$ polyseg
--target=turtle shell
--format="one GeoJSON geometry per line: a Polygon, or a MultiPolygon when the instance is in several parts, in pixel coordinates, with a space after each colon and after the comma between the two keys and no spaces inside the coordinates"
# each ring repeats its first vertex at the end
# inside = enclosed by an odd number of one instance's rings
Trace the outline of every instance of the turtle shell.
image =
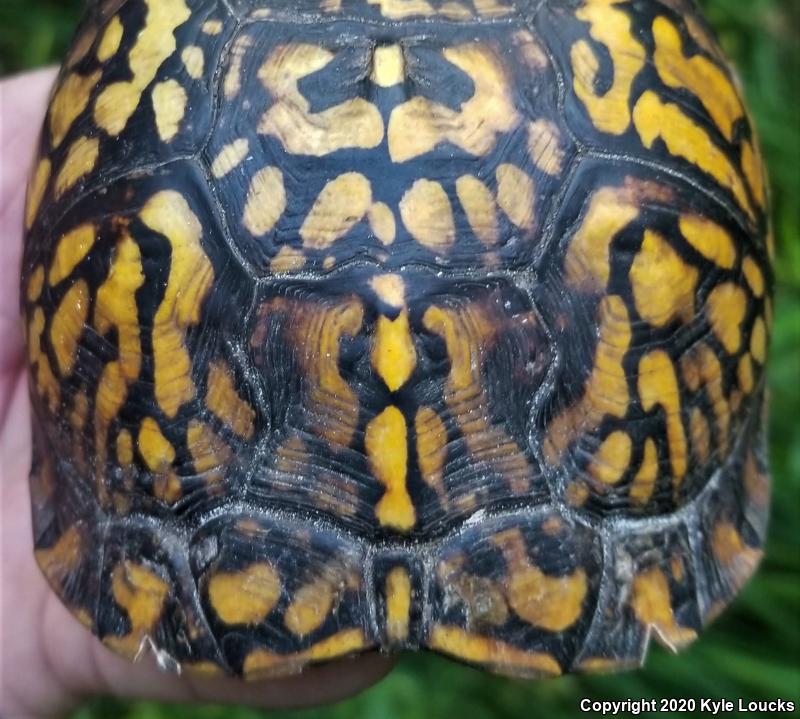
{"type": "Polygon", "coordinates": [[[703,19],[684,0],[320,0],[107,0],[90,4],[52,96],[28,193],[22,291],[34,416],[32,487],[36,558],[57,595],[107,646],[131,658],[150,648],[165,667],[257,677],[296,671],[307,664],[369,650],[431,649],[497,672],[530,676],[631,667],[642,663],[650,636],[675,649],[692,641],[750,577],[762,553],[769,493],[762,416],[772,280],[765,186],[758,143],[730,71],[703,19]]]}

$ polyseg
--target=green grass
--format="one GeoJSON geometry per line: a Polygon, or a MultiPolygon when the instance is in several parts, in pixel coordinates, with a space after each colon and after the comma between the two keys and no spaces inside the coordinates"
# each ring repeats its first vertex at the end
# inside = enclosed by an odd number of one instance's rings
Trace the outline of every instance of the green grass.
{"type": "MultiPolygon", "coordinates": [[[[296,712],[273,712],[269,716],[314,719],[410,719],[422,716],[468,716],[475,719],[499,717],[577,716],[579,698],[614,699],[641,697],[800,698],[800,545],[797,528],[800,523],[800,287],[800,113],[800,4],[793,0],[705,0],[700,3],[738,67],[762,140],[772,182],[775,231],[778,244],[776,317],[769,374],[772,390],[770,425],[774,491],[773,514],[765,560],[757,576],[728,611],[695,645],[677,659],[656,646],[642,670],[616,677],[563,678],[546,682],[524,683],[493,677],[432,656],[408,656],[388,679],[355,699],[327,708],[296,712]]],[[[62,55],[81,3],[76,0],[0,0],[0,74],[53,62],[62,55]]],[[[187,715],[199,719],[256,719],[266,713],[243,708],[208,706],[193,708],[101,698],[87,703],[72,719],[176,719],[187,715]]]]}

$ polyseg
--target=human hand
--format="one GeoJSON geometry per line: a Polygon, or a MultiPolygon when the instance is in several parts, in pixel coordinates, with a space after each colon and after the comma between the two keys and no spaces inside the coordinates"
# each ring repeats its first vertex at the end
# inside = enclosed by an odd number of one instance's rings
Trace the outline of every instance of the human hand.
{"type": "Polygon", "coordinates": [[[328,664],[289,678],[247,683],[234,679],[181,677],[160,671],[150,655],[134,665],[112,654],[62,606],[34,562],[28,477],[31,458],[30,412],[18,294],[25,182],[55,71],[46,70],[0,81],[0,716],[5,718],[62,716],[86,697],[99,694],[170,701],[232,702],[268,708],[298,707],[334,701],[352,695],[379,680],[391,669],[391,659],[374,654],[328,664]]]}

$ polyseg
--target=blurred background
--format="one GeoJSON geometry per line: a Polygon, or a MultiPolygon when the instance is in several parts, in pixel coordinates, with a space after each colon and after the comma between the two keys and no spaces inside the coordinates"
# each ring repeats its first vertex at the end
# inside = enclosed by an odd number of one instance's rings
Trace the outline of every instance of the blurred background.
{"type": "MultiPolygon", "coordinates": [[[[770,423],[771,458],[774,481],[773,513],[765,559],[757,575],[734,604],[692,647],[677,657],[654,646],[643,669],[623,676],[561,678],[531,684],[493,677],[434,656],[406,656],[387,679],[361,696],[328,708],[289,712],[268,712],[270,717],[293,719],[410,719],[423,716],[462,716],[477,719],[578,716],[579,698],[606,699],[677,697],[747,699],[785,698],[800,701],[800,400],[800,2],[796,0],[700,0],[700,4],[738,70],[760,133],[772,184],[773,216],[778,248],[777,270],[777,306],[769,373],[772,395],[770,423]]],[[[56,62],[63,56],[84,0],[0,0],[0,76],[56,62]]],[[[84,705],[71,719],[218,719],[256,719],[267,712],[218,706],[188,707],[97,698],[84,705]]]]}

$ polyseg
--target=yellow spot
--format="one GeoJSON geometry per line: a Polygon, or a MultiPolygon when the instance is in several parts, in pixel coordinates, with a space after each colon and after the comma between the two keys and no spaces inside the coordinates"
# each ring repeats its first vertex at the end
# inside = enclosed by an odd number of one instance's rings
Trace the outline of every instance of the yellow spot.
{"type": "Polygon", "coordinates": [[[218,35],[222,32],[223,28],[223,24],[220,20],[212,19],[214,20],[209,20],[204,23],[201,28],[202,32],[205,34],[213,36],[218,35]]]}
{"type": "Polygon", "coordinates": [[[63,533],[52,547],[45,549],[36,549],[35,554],[36,560],[40,568],[50,582],[62,584],[70,579],[72,574],[78,567],[83,556],[84,544],[83,538],[77,527],[71,526],[63,533]]]}
{"type": "Polygon", "coordinates": [[[625,670],[627,668],[635,668],[627,666],[623,661],[604,657],[590,657],[580,661],[577,667],[581,672],[597,674],[613,673],[625,670]]]}
{"type": "Polygon", "coordinates": [[[131,434],[126,428],[120,431],[117,437],[116,446],[116,453],[118,463],[123,466],[132,464],[134,458],[133,449],[133,440],[131,434]]]}
{"type": "Polygon", "coordinates": [[[588,587],[586,572],[580,567],[565,576],[548,576],[530,562],[523,536],[518,529],[503,532],[493,537],[493,541],[501,550],[508,566],[507,594],[508,604],[523,621],[551,632],[561,632],[574,624],[581,616],[588,587]]]}
{"type": "Polygon", "coordinates": [[[434,252],[446,252],[455,241],[455,223],[449,199],[442,185],[437,182],[419,178],[403,196],[399,205],[400,212],[403,223],[415,240],[434,252]]]}
{"type": "Polygon", "coordinates": [[[163,473],[172,463],[175,459],[175,451],[173,447],[163,434],[157,422],[152,417],[147,417],[142,421],[138,437],[138,444],[139,450],[149,470],[154,473],[163,473]]]}
{"type": "Polygon", "coordinates": [[[758,298],[763,298],[765,291],[765,282],[763,273],[757,263],[749,256],[744,258],[742,265],[742,271],[749,286],[754,296],[758,298]]]}
{"type": "Polygon", "coordinates": [[[653,60],[660,77],[667,86],[678,89],[685,89],[694,94],[703,105],[723,135],[729,142],[733,142],[734,124],[744,116],[744,110],[735,90],[723,71],[712,62],[699,54],[689,58],[684,57],[681,38],[677,28],[664,17],[657,17],[653,23],[653,37],[656,45],[653,60]]]}
{"type": "Polygon", "coordinates": [[[95,226],[88,223],[78,227],[62,236],[57,246],[52,264],[49,272],[48,279],[50,286],[54,286],[68,277],[79,263],[85,258],[95,241],[95,226]]]}
{"type": "Polygon", "coordinates": [[[615,236],[638,216],[639,210],[635,203],[626,197],[623,190],[616,188],[602,188],[593,194],[584,219],[569,245],[565,261],[566,279],[569,284],[585,291],[601,292],[606,286],[610,275],[610,246],[615,236]]]}
{"type": "Polygon", "coordinates": [[[513,44],[518,51],[522,59],[529,69],[537,73],[547,69],[550,63],[547,54],[540,41],[535,38],[528,30],[519,30],[513,32],[511,36],[513,44]]]}
{"type": "Polygon", "coordinates": [[[629,465],[632,452],[632,441],[629,435],[622,431],[615,431],[605,439],[595,454],[589,467],[589,472],[594,479],[608,485],[616,484],[622,477],[629,465]]]}
{"type": "Polygon", "coordinates": [[[51,162],[47,158],[40,160],[32,176],[28,187],[25,212],[25,226],[28,230],[32,227],[43,198],[51,173],[51,162]]]}
{"type": "Polygon", "coordinates": [[[208,581],[207,587],[209,602],[220,619],[228,625],[243,624],[257,624],[263,621],[276,605],[282,594],[281,582],[277,571],[267,563],[254,563],[238,571],[219,571],[214,573],[208,581]]]}
{"type": "Polygon", "coordinates": [[[736,170],[724,153],[712,143],[707,133],[689,118],[678,105],[671,103],[663,103],[655,93],[648,90],[643,93],[633,110],[633,118],[636,129],[645,147],[651,149],[658,138],[663,139],[669,153],[685,159],[713,177],[721,186],[731,192],[739,204],[752,219],[754,214],[741,179],[736,170]]]}
{"type": "Polygon", "coordinates": [[[684,379],[691,390],[697,392],[703,382],[708,394],[715,417],[718,429],[718,439],[723,455],[727,450],[729,439],[730,413],[730,405],[723,392],[722,379],[722,369],[718,358],[708,346],[703,344],[690,351],[682,360],[682,368],[684,379]]]}
{"type": "Polygon", "coordinates": [[[360,173],[349,172],[340,175],[326,183],[316,200],[299,231],[305,247],[321,250],[327,248],[348,232],[363,219],[372,204],[372,192],[369,180],[360,173]]]}
{"type": "Polygon", "coordinates": [[[88,105],[90,96],[99,81],[102,74],[99,70],[89,75],[84,76],[74,73],[68,75],[58,88],[51,102],[49,113],[49,123],[51,142],[54,149],[59,147],[67,135],[74,122],[88,105]]]}
{"type": "Polygon", "coordinates": [[[621,418],[627,413],[629,400],[627,377],[623,362],[631,340],[631,329],[624,300],[617,296],[609,296],[602,300],[599,310],[599,337],[595,353],[593,369],[585,385],[583,396],[576,404],[567,408],[550,423],[544,443],[545,457],[552,466],[561,463],[563,452],[581,431],[590,432],[599,426],[606,415],[621,418]]]}
{"type": "Polygon", "coordinates": [[[445,425],[439,415],[429,407],[421,407],[417,412],[415,418],[415,430],[417,442],[417,460],[423,480],[442,497],[446,494],[443,484],[443,471],[447,453],[447,433],[445,425]]]}
{"type": "Polygon", "coordinates": [[[299,271],[304,267],[306,261],[306,257],[302,250],[293,247],[289,245],[283,245],[270,262],[270,270],[275,274],[286,274],[299,271]]]}
{"type": "Polygon", "coordinates": [[[58,200],[81,179],[93,170],[97,161],[99,153],[99,140],[81,137],[70,146],[63,164],[55,180],[54,191],[55,196],[58,200]]]}
{"type": "Polygon", "coordinates": [[[747,311],[747,296],[742,288],[731,282],[727,282],[715,287],[708,296],[706,303],[706,307],[710,324],[715,335],[725,349],[730,354],[736,354],[742,345],[742,331],[741,326],[747,311]]]}
{"type": "Polygon", "coordinates": [[[661,406],[665,414],[673,483],[676,488],[679,486],[687,471],[687,443],[681,417],[681,406],[679,386],[672,361],[664,351],[656,350],[644,356],[639,363],[638,391],[643,409],[648,413],[657,405],[661,406]]]}
{"type": "Polygon", "coordinates": [[[366,426],[365,444],[368,460],[372,471],[385,490],[375,509],[377,518],[382,525],[403,532],[410,530],[416,522],[416,512],[408,492],[406,484],[408,464],[407,459],[407,430],[404,416],[397,407],[389,406],[366,426]]]}
{"type": "Polygon", "coordinates": [[[284,615],[284,623],[288,630],[297,636],[302,637],[312,633],[323,625],[338,599],[340,587],[338,577],[321,576],[298,588],[284,615]]]}
{"type": "Polygon", "coordinates": [[[754,137],[753,142],[745,141],[742,144],[741,157],[741,165],[743,173],[752,192],[758,204],[762,209],[765,207],[767,199],[766,183],[761,152],[761,151],[754,137]]]}
{"type": "Polygon", "coordinates": [[[406,640],[408,636],[412,595],[411,581],[406,567],[396,566],[387,574],[385,586],[386,610],[386,629],[389,640],[396,643],[400,643],[406,640]]]}
{"type": "Polygon", "coordinates": [[[511,87],[501,61],[489,47],[476,42],[443,49],[444,58],[462,71],[473,81],[475,89],[473,96],[457,111],[421,96],[417,96],[396,107],[390,116],[387,133],[390,156],[393,162],[404,162],[431,151],[440,143],[449,142],[473,155],[484,156],[495,147],[497,135],[512,130],[519,121],[519,115],[514,105],[511,87]]]}
{"type": "Polygon", "coordinates": [[[152,335],[156,399],[166,415],[174,419],[181,404],[195,398],[195,388],[191,376],[191,359],[185,344],[185,334],[188,327],[199,323],[202,304],[213,282],[214,271],[201,245],[202,227],[183,196],[174,191],[162,191],[153,196],[140,212],[140,218],[150,229],[165,236],[171,246],[171,265],[164,296],[155,315],[152,335]]]}
{"type": "Polygon", "coordinates": [[[629,495],[632,503],[638,506],[645,506],[650,500],[654,491],[659,471],[659,464],[658,460],[657,447],[653,439],[649,437],[645,441],[644,450],[644,454],[641,465],[633,480],[629,495]]]}
{"type": "Polygon", "coordinates": [[[82,391],[75,394],[73,401],[73,409],[69,416],[69,420],[72,427],[76,430],[81,431],[85,426],[88,417],[89,407],[88,399],[85,393],[82,391]]]}
{"type": "Polygon", "coordinates": [[[378,318],[377,326],[371,359],[373,366],[378,374],[384,381],[390,391],[395,392],[402,387],[412,374],[416,365],[416,354],[410,329],[408,313],[405,309],[394,320],[390,319],[383,315],[378,318]]]}
{"type": "Polygon", "coordinates": [[[160,473],[154,477],[152,491],[153,495],[159,500],[168,504],[173,504],[179,500],[182,496],[183,490],[181,482],[173,470],[168,472],[160,473]]]}
{"type": "Polygon", "coordinates": [[[694,316],[694,299],[699,276],[698,271],[685,263],[662,235],[646,229],[640,250],[633,262],[630,272],[630,277],[636,308],[641,317],[655,327],[662,327],[679,317],[685,322],[689,322],[694,316]]]}
{"type": "Polygon", "coordinates": [[[497,244],[499,237],[499,232],[497,216],[497,207],[491,190],[479,179],[471,175],[463,175],[456,180],[456,190],[459,201],[465,213],[470,226],[475,235],[484,245],[489,246],[497,244]]]}
{"type": "Polygon", "coordinates": [[[198,474],[202,474],[212,469],[217,469],[226,463],[231,455],[231,450],[224,440],[217,435],[207,424],[191,419],[188,425],[186,438],[189,451],[191,455],[195,470],[198,474]]]}
{"type": "Polygon", "coordinates": [[[690,434],[693,451],[700,463],[703,464],[708,461],[710,454],[710,445],[711,439],[709,423],[702,411],[695,407],[692,411],[690,417],[690,434]]]}
{"type": "Polygon", "coordinates": [[[711,221],[696,215],[682,215],[679,222],[681,234],[701,255],[725,269],[732,269],[735,263],[737,254],[734,242],[730,234],[723,228],[711,221]]]}
{"type": "Polygon", "coordinates": [[[756,317],[751,334],[750,351],[756,361],[763,365],[766,361],[768,340],[766,326],[762,317],[756,317]]]}
{"type": "Polygon", "coordinates": [[[112,571],[112,592],[115,602],[127,613],[130,624],[130,633],[125,636],[108,635],[102,640],[115,651],[131,659],[138,654],[142,640],[153,633],[158,622],[170,590],[169,584],[156,573],[144,565],[126,559],[112,571]]]}
{"type": "Polygon", "coordinates": [[[373,83],[381,87],[390,87],[404,82],[405,70],[405,62],[402,49],[398,44],[391,45],[380,45],[375,48],[372,61],[372,69],[370,78],[373,83]]]}
{"type": "Polygon", "coordinates": [[[403,279],[400,275],[394,274],[375,275],[369,282],[371,288],[382,302],[396,309],[402,309],[405,305],[405,287],[403,279]]]}
{"type": "Polygon", "coordinates": [[[729,577],[736,589],[741,588],[753,573],[761,559],[762,555],[761,551],[747,546],[738,531],[730,522],[722,521],[715,526],[712,535],[712,550],[716,559],[727,571],[729,577]]]}
{"type": "Polygon", "coordinates": [[[652,628],[665,643],[672,647],[677,648],[684,646],[696,638],[696,633],[691,629],[679,626],[676,622],[671,604],[671,597],[667,578],[660,569],[654,567],[637,575],[633,582],[631,605],[637,618],[645,625],[652,628]]]}
{"type": "Polygon", "coordinates": [[[248,35],[242,35],[236,39],[230,52],[230,57],[229,66],[223,84],[223,91],[226,99],[232,99],[239,93],[241,86],[242,64],[248,49],[252,46],[253,42],[252,38],[248,35]]]}
{"type": "Polygon", "coordinates": [[[744,354],[740,360],[737,372],[739,387],[746,395],[752,392],[754,388],[754,376],[753,365],[751,357],[749,354],[744,354]]]}
{"type": "Polygon", "coordinates": [[[251,406],[239,396],[232,375],[224,363],[220,362],[213,362],[209,364],[207,383],[207,390],[205,399],[206,405],[216,416],[232,428],[236,434],[246,439],[252,438],[254,431],[255,412],[251,406]]]}
{"type": "Polygon", "coordinates": [[[50,339],[57,362],[59,373],[64,377],[71,374],[76,359],[78,343],[88,317],[90,300],[90,293],[87,283],[83,280],[79,280],[68,289],[54,315],[50,330],[50,339]]]}
{"type": "Polygon", "coordinates": [[[37,265],[31,274],[28,283],[26,297],[29,302],[35,302],[39,300],[41,296],[44,284],[45,271],[43,265],[37,265]]]}
{"type": "Polygon", "coordinates": [[[435,15],[435,11],[431,5],[425,0],[367,0],[370,5],[378,5],[381,13],[385,17],[393,20],[406,18],[414,15],[429,16],[435,15]]]}
{"type": "Polygon", "coordinates": [[[497,2],[497,0],[473,0],[473,4],[479,16],[488,17],[502,16],[515,12],[514,7],[497,2]]]}
{"type": "Polygon", "coordinates": [[[427,645],[432,649],[469,662],[505,669],[518,673],[525,670],[549,676],[558,676],[561,672],[561,667],[552,655],[540,652],[526,652],[510,644],[488,637],[471,634],[461,628],[452,626],[433,625],[427,645]]]}
{"type": "Polygon", "coordinates": [[[590,24],[590,35],[598,43],[605,45],[613,65],[613,85],[601,95],[597,95],[596,84],[600,70],[600,61],[587,41],[579,40],[571,47],[571,61],[574,79],[573,84],[575,94],[584,105],[594,126],[602,132],[618,135],[623,134],[630,125],[629,99],[632,85],[636,77],[645,65],[646,53],[644,48],[634,37],[629,13],[615,7],[623,0],[587,0],[575,14],[577,18],[590,24]]]}
{"type": "Polygon", "coordinates": [[[535,166],[542,172],[551,176],[557,176],[562,172],[566,155],[561,145],[561,134],[559,128],[553,123],[547,120],[540,119],[528,124],[528,153],[535,166]]]}
{"type": "Polygon", "coordinates": [[[211,166],[211,172],[215,178],[220,179],[237,167],[244,161],[250,151],[249,142],[246,138],[240,138],[225,146],[213,160],[211,166]]]}
{"type": "Polygon", "coordinates": [[[248,231],[255,236],[262,236],[274,228],[286,208],[287,199],[281,171],[276,167],[265,167],[254,175],[251,181],[247,195],[243,218],[243,224],[248,231]]]}
{"type": "Polygon", "coordinates": [[[197,80],[201,79],[204,73],[205,59],[202,48],[196,45],[191,45],[184,48],[181,54],[181,58],[187,73],[192,79],[197,80]]]}
{"type": "Polygon", "coordinates": [[[317,113],[312,112],[310,104],[299,89],[298,84],[301,79],[325,67],[335,58],[334,53],[323,47],[307,44],[288,44],[277,47],[258,72],[259,79],[275,101],[260,121],[258,133],[276,136],[288,153],[321,156],[346,148],[373,148],[379,145],[384,135],[383,121],[377,106],[358,96],[317,113]]]}
{"type": "Polygon", "coordinates": [[[110,135],[117,136],[124,130],[131,116],[139,105],[142,94],[154,79],[161,64],[176,51],[174,31],[190,17],[191,13],[183,0],[144,0],[147,10],[145,23],[128,55],[128,63],[132,77],[129,81],[116,82],[105,87],[97,99],[94,112],[95,122],[110,135]]]}
{"type": "Polygon", "coordinates": [[[185,90],[176,80],[172,79],[159,83],[153,88],[152,95],[157,131],[162,141],[169,142],[178,134],[181,123],[185,115],[188,98],[185,90]]]}
{"type": "Polygon", "coordinates": [[[389,245],[393,243],[396,237],[396,222],[392,210],[385,203],[377,202],[372,204],[367,213],[367,218],[372,232],[382,244],[389,245]]]}
{"type": "Polygon", "coordinates": [[[105,62],[111,59],[118,52],[124,33],[124,29],[119,17],[114,16],[109,22],[103,34],[96,53],[98,61],[105,62]]]}
{"type": "Polygon", "coordinates": [[[514,165],[505,163],[500,165],[496,170],[497,188],[497,203],[513,224],[522,229],[528,229],[532,226],[535,215],[535,204],[536,198],[534,181],[529,175],[514,165]]]}

